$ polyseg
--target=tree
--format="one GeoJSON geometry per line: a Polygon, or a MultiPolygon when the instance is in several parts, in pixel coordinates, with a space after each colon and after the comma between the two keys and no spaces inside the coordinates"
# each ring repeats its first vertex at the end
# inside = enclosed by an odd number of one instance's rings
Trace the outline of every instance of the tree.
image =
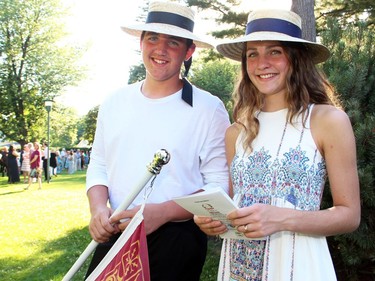
{"type": "MultiPolygon", "coordinates": [[[[59,148],[65,148],[74,146],[77,142],[79,138],[78,129],[82,123],[74,109],[65,107],[58,104],[54,104],[53,109],[50,114],[51,118],[50,125],[50,147],[59,148]]],[[[47,127],[43,127],[44,130],[47,127]]]]}
{"type": "MultiPolygon", "coordinates": [[[[368,23],[364,21],[353,22],[342,25],[342,19],[329,18],[324,29],[321,33],[323,42],[332,51],[332,56],[323,66],[324,70],[340,95],[344,108],[351,120],[356,138],[357,148],[358,169],[361,191],[361,206],[362,212],[360,228],[355,232],[328,238],[330,248],[339,280],[372,280],[375,275],[375,230],[375,170],[374,166],[375,152],[375,38],[372,31],[368,29],[368,23]]],[[[323,201],[326,206],[331,203],[329,191],[323,196],[323,201]]]]}
{"type": "Polygon", "coordinates": [[[213,37],[221,39],[224,38],[234,38],[243,35],[246,28],[248,13],[248,11],[236,12],[235,11],[240,5],[241,1],[237,0],[224,0],[226,1],[215,0],[211,1],[207,0],[185,0],[189,6],[196,6],[200,10],[209,10],[215,12],[215,16],[213,19],[219,26],[228,25],[227,29],[222,29],[210,32],[213,37]]]}
{"type": "Polygon", "coordinates": [[[66,14],[59,0],[51,0],[47,1],[41,0],[30,1],[16,0],[0,0],[0,87],[1,97],[0,102],[1,114],[0,131],[9,139],[18,141],[21,145],[29,141],[41,138],[41,127],[46,119],[46,113],[44,106],[44,99],[54,99],[65,86],[72,85],[82,78],[83,68],[77,64],[82,51],[63,41],[64,36],[63,29],[63,19],[66,14]]]}
{"type": "Polygon", "coordinates": [[[134,65],[130,67],[129,73],[128,84],[131,84],[140,81],[144,80],[146,76],[146,70],[143,63],[138,64],[140,65],[134,65]]]}
{"type": "Polygon", "coordinates": [[[239,72],[239,64],[232,63],[226,60],[220,61],[214,61],[208,62],[204,64],[200,63],[193,64],[192,73],[190,80],[194,85],[207,91],[220,98],[223,102],[228,110],[229,112],[232,109],[231,96],[237,76],[239,72]]]}
{"type": "Polygon", "coordinates": [[[291,10],[298,14],[301,17],[302,21],[302,38],[314,42],[316,41],[316,28],[314,10],[314,1],[316,0],[293,0],[291,10]]]}
{"type": "Polygon", "coordinates": [[[91,143],[93,143],[95,135],[96,125],[98,112],[99,110],[99,106],[96,106],[87,113],[84,118],[83,123],[84,130],[83,137],[85,139],[91,143]]]}
{"type": "Polygon", "coordinates": [[[374,29],[375,27],[375,1],[371,0],[329,0],[331,1],[323,0],[318,0],[316,7],[317,20],[320,21],[326,18],[336,18],[341,20],[339,21],[345,21],[349,20],[354,22],[358,21],[358,18],[367,15],[367,18],[365,23],[367,27],[374,29]]]}

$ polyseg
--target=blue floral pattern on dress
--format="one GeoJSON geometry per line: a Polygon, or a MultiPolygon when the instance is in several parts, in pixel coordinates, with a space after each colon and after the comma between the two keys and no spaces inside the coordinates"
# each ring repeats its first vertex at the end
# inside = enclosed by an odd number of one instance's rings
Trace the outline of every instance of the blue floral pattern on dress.
{"type": "MultiPolygon", "coordinates": [[[[245,207],[256,203],[271,204],[271,198],[282,198],[294,205],[297,209],[314,211],[319,210],[324,186],[326,178],[326,168],[324,159],[321,156],[317,162],[317,149],[310,149],[309,153],[301,148],[300,142],[296,147],[292,147],[285,151],[279,156],[271,155],[267,149],[263,146],[247,155],[241,155],[237,152],[231,165],[231,174],[234,193],[240,195],[239,203],[239,207],[245,207]]],[[[230,280],[251,280],[258,281],[262,280],[262,275],[264,255],[266,240],[236,240],[232,239],[230,242],[230,253],[231,257],[230,272],[230,280]]]]}

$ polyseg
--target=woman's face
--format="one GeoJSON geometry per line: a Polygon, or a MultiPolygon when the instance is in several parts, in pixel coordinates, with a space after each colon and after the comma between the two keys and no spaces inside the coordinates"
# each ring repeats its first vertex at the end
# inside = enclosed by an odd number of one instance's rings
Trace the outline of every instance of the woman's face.
{"type": "Polygon", "coordinates": [[[247,42],[246,58],[247,66],[247,74],[252,82],[260,92],[265,95],[265,99],[271,98],[273,96],[285,97],[286,89],[286,80],[290,65],[284,49],[278,41],[257,41],[255,42],[247,42]]]}

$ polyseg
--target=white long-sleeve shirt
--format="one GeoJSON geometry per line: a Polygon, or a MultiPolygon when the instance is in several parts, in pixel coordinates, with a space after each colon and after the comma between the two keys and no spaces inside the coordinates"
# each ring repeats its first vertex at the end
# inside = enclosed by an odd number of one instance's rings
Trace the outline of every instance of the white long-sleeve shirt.
{"type": "MultiPolygon", "coordinates": [[[[97,125],[87,176],[86,186],[87,190],[95,185],[104,185],[108,187],[111,207],[115,209],[138,184],[147,172],[146,167],[153,159],[155,152],[161,149],[165,149],[170,153],[171,159],[161,170],[154,183],[154,188],[147,202],[152,203],[161,203],[172,199],[176,197],[193,193],[202,188],[206,189],[219,186],[228,192],[228,170],[225,154],[224,135],[229,123],[228,114],[222,102],[216,97],[193,86],[193,108],[181,99],[181,90],[165,98],[155,99],[146,98],[141,92],[142,81],[123,88],[112,95],[101,105],[98,116],[97,125]]],[[[129,207],[131,208],[144,202],[142,191],[129,207]]]]}

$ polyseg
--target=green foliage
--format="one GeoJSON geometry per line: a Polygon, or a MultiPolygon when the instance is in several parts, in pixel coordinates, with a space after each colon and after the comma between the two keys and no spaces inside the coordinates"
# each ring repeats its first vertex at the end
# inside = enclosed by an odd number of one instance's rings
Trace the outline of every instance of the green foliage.
{"type": "Polygon", "coordinates": [[[202,270],[202,273],[200,277],[200,281],[212,281],[217,280],[218,270],[220,258],[221,249],[222,243],[222,239],[217,237],[209,236],[208,239],[208,247],[207,254],[204,266],[202,270]]]}
{"type": "Polygon", "coordinates": [[[210,33],[216,38],[234,38],[239,36],[244,35],[244,31],[246,27],[247,21],[248,11],[242,11],[236,12],[235,9],[237,7],[241,4],[241,1],[235,0],[228,0],[222,1],[216,0],[212,1],[204,0],[185,0],[189,6],[196,6],[200,10],[210,10],[215,14],[212,18],[219,25],[225,26],[225,29],[215,30],[210,33]]]}
{"type": "Polygon", "coordinates": [[[218,60],[205,63],[200,63],[200,61],[193,62],[192,75],[190,81],[198,87],[210,92],[214,95],[218,96],[223,102],[226,106],[229,111],[232,107],[231,100],[231,96],[237,76],[240,70],[239,68],[239,64],[230,62],[229,60],[218,60]]]}
{"type": "Polygon", "coordinates": [[[316,13],[318,21],[323,21],[327,18],[335,18],[341,21],[349,21],[356,22],[365,15],[367,15],[366,26],[375,29],[375,1],[371,0],[331,0],[329,1],[325,0],[321,0],[317,2],[317,6],[316,13]]]}
{"type": "MultiPolygon", "coordinates": [[[[79,139],[77,131],[81,123],[75,111],[71,108],[67,108],[55,103],[50,114],[50,147],[61,148],[71,147],[75,145],[79,139]]],[[[44,128],[44,133],[46,130],[44,126],[44,128]]]]}
{"type": "Polygon", "coordinates": [[[144,80],[146,76],[146,71],[145,67],[143,63],[139,63],[141,64],[131,66],[130,70],[129,71],[129,75],[128,84],[131,84],[140,81],[144,80]]]}
{"type": "MultiPolygon", "coordinates": [[[[0,210],[2,215],[0,219],[0,249],[0,280],[10,280],[17,281],[26,280],[30,281],[51,280],[60,281],[91,240],[87,227],[89,222],[90,214],[85,189],[85,171],[79,171],[71,175],[64,172],[53,178],[50,183],[43,182],[41,190],[37,190],[39,184],[33,183],[28,191],[24,191],[25,184],[20,183],[11,185],[6,184],[6,177],[0,177],[0,210]]],[[[87,262],[72,280],[83,280],[88,266],[87,262]]]]}
{"type": "MultiPolygon", "coordinates": [[[[375,214],[374,210],[375,204],[375,171],[374,167],[375,147],[375,38],[372,32],[367,29],[368,24],[364,22],[348,23],[342,25],[343,21],[331,17],[326,22],[325,31],[321,32],[323,42],[332,52],[332,56],[322,67],[340,95],[344,108],[350,118],[352,123],[357,145],[358,172],[360,180],[362,217],[359,229],[353,233],[328,238],[329,243],[339,279],[344,280],[365,280],[375,274],[375,228],[375,214]]],[[[328,207],[331,201],[329,192],[326,192],[323,199],[323,204],[328,207]]]]}
{"type": "Polygon", "coordinates": [[[83,138],[89,142],[89,143],[93,143],[95,135],[97,118],[99,109],[99,106],[96,106],[96,107],[90,110],[84,118],[83,123],[84,131],[83,138]]]}
{"type": "Polygon", "coordinates": [[[46,1],[42,0],[29,1],[15,0],[0,0],[0,87],[1,97],[0,101],[1,115],[0,129],[7,138],[23,143],[27,142],[33,139],[41,139],[39,132],[45,118],[44,99],[54,99],[65,86],[72,85],[82,77],[82,68],[77,63],[83,50],[78,49],[64,41],[64,27],[63,20],[66,13],[59,0],[46,1]]]}

